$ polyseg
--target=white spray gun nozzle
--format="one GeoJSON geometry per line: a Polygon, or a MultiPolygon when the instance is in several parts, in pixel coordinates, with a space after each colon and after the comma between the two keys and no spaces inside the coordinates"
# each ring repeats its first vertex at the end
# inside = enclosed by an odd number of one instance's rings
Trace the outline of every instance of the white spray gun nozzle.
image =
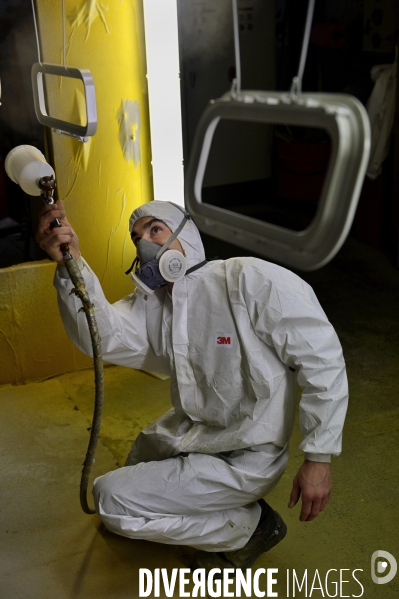
{"type": "Polygon", "coordinates": [[[42,191],[39,186],[40,179],[44,177],[50,177],[54,178],[55,174],[53,168],[47,163],[43,154],[36,147],[28,145],[20,145],[11,150],[6,157],[5,162],[5,169],[7,174],[13,182],[17,183],[27,194],[37,196],[41,195],[42,191]]]}

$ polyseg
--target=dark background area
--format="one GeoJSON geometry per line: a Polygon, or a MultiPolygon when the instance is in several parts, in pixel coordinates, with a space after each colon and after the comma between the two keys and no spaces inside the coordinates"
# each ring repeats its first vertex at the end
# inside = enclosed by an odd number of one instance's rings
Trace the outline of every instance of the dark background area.
{"type": "Polygon", "coordinates": [[[35,225],[34,218],[40,198],[31,198],[24,193],[19,186],[10,180],[4,171],[4,160],[10,150],[19,145],[25,144],[34,146],[44,153],[44,130],[37,120],[34,110],[31,80],[31,67],[38,59],[31,2],[26,0],[1,0],[0,7],[0,73],[2,92],[0,111],[0,267],[5,267],[31,260],[42,259],[46,256],[33,240],[35,225]]]}

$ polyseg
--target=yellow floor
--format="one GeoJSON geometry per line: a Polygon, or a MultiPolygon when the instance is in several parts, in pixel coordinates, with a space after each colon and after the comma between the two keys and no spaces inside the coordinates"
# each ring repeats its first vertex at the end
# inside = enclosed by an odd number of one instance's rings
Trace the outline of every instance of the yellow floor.
{"type": "MultiPolygon", "coordinates": [[[[351,389],[351,400],[344,437],[344,453],[332,463],[334,490],[330,504],[322,515],[311,523],[299,523],[299,508],[289,510],[287,506],[293,477],[302,460],[298,446],[300,435],[297,425],[292,439],[290,460],[284,478],[269,498],[271,505],[281,513],[288,526],[288,535],[283,542],[256,562],[255,568],[278,568],[276,591],[279,597],[292,597],[292,571],[301,581],[307,568],[308,589],[294,592],[296,597],[361,596],[371,599],[393,599],[399,596],[399,574],[391,583],[375,585],[370,576],[371,555],[378,550],[388,551],[399,560],[398,506],[397,502],[399,449],[398,420],[399,296],[399,274],[380,254],[353,243],[327,268],[305,277],[313,286],[341,338],[347,362],[351,389]],[[286,573],[288,569],[291,577],[290,594],[287,593],[286,573]],[[340,569],[343,582],[336,592],[334,582],[339,581],[340,569]],[[326,589],[325,576],[328,569],[336,569],[329,574],[329,584],[326,589]],[[317,579],[310,594],[317,569],[323,590],[317,579]],[[354,569],[362,587],[351,577],[354,569]]],[[[128,540],[106,532],[97,517],[81,513],[78,496],[79,476],[88,438],[93,398],[93,373],[87,370],[21,386],[0,386],[0,453],[2,460],[0,480],[0,599],[133,599],[139,596],[138,577],[139,568],[187,568],[190,549],[128,540]]],[[[161,381],[147,374],[118,367],[106,367],[106,399],[100,444],[96,458],[95,473],[102,473],[122,465],[133,441],[141,429],[169,407],[169,381],[161,381]]],[[[260,578],[260,590],[267,591],[265,577],[260,578]]],[[[179,597],[178,588],[172,596],[179,597]]],[[[161,587],[160,597],[166,596],[161,587]]]]}

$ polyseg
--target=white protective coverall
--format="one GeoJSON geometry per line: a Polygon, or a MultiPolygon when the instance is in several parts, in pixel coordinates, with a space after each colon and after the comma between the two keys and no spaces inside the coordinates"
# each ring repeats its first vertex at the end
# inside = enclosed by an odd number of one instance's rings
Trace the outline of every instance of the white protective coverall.
{"type": "MultiPolygon", "coordinates": [[[[126,466],[96,479],[93,491],[97,510],[108,529],[123,536],[173,544],[184,544],[210,551],[227,551],[244,547],[257,525],[261,510],[256,500],[271,491],[282,475],[288,458],[288,446],[295,414],[296,382],[301,386],[300,421],[303,437],[300,447],[308,460],[325,461],[340,453],[342,431],[347,405],[347,381],[343,356],[339,340],[310,286],[290,271],[254,257],[211,261],[174,284],[172,296],[165,287],[148,296],[138,290],[113,305],[107,303],[97,278],[84,260],[79,258],[88,291],[93,301],[101,337],[104,360],[131,368],[159,371],[171,375],[171,397],[173,408],[140,433],[127,459],[126,466]]],[[[72,284],[65,268],[58,266],[54,283],[57,289],[61,314],[68,335],[83,352],[93,355],[84,314],[79,313],[80,301],[70,293],[72,284]]],[[[174,232],[182,220],[181,210],[166,202],[153,201],[133,212],[130,225],[143,216],[156,216],[174,232]]],[[[186,255],[189,268],[205,260],[204,251],[198,228],[188,220],[178,237],[186,255]]]]}

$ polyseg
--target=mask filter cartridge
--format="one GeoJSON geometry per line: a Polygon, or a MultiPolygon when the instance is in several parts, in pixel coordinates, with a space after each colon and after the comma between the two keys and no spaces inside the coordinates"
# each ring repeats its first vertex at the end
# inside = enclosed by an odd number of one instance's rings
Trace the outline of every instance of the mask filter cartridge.
{"type": "Polygon", "coordinates": [[[159,270],[163,278],[168,282],[175,282],[183,278],[187,268],[186,260],[183,254],[177,250],[172,249],[164,252],[161,257],[159,261],[159,270]]]}

